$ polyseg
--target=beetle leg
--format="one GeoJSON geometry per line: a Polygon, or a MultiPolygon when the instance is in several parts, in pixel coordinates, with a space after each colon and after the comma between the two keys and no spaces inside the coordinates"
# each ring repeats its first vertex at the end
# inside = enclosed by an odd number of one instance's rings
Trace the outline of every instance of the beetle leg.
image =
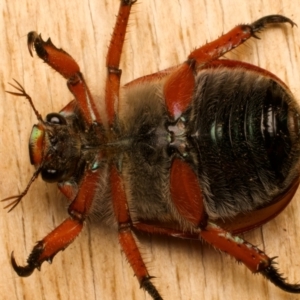
{"type": "Polygon", "coordinates": [[[207,44],[191,52],[186,62],[180,66],[180,68],[170,75],[164,86],[164,94],[167,108],[172,118],[177,119],[188,106],[190,104],[195,86],[195,75],[198,70],[204,67],[209,63],[219,58],[228,52],[237,47],[252,37],[257,38],[256,33],[260,32],[267,24],[290,23],[292,26],[296,24],[290,19],[280,15],[271,15],[262,18],[248,25],[239,25],[234,28],[214,41],[207,44]]]}
{"type": "Polygon", "coordinates": [[[254,273],[260,273],[274,284],[283,290],[292,293],[300,293],[300,284],[290,284],[286,282],[284,277],[278,271],[274,266],[274,259],[270,258],[262,251],[256,247],[237,236],[232,235],[228,232],[217,226],[213,224],[209,224],[206,229],[200,232],[200,237],[213,246],[222,251],[234,257],[239,261],[243,263],[254,273]]]}
{"type": "Polygon", "coordinates": [[[67,53],[65,51],[54,46],[50,38],[46,41],[43,41],[40,34],[39,36],[36,32],[28,32],[28,48],[31,55],[32,55],[32,48],[34,48],[38,56],[45,62],[64,77],[67,81],[67,85],[69,89],[74,96],[77,101],[85,119],[85,120],[89,125],[95,122],[101,123],[101,119],[93,99],[88,88],[78,65],[74,59],[67,53]]]}
{"type": "Polygon", "coordinates": [[[170,190],[172,198],[172,201],[178,211],[180,215],[190,222],[196,227],[202,228],[206,226],[207,219],[205,213],[202,192],[196,175],[191,168],[187,163],[178,158],[175,158],[172,163],[170,175],[170,190]]]}
{"type": "Polygon", "coordinates": [[[228,254],[244,264],[254,273],[260,273],[274,284],[283,290],[292,293],[300,293],[300,284],[293,284],[287,283],[285,278],[279,273],[278,269],[274,267],[274,258],[270,258],[261,250],[239,237],[234,235],[214,224],[209,223],[204,230],[187,231],[183,231],[173,228],[166,227],[162,224],[149,224],[146,222],[141,221],[134,224],[134,229],[138,231],[153,234],[157,234],[179,238],[197,240],[202,239],[216,248],[228,254]]]}
{"type": "Polygon", "coordinates": [[[76,197],[67,210],[71,216],[67,219],[50,233],[43,240],[39,241],[33,249],[27,260],[27,266],[18,266],[13,255],[11,257],[11,261],[14,269],[19,276],[25,277],[31,275],[35,268],[40,269],[41,264],[46,260],[51,262],[54,256],[60,251],[65,249],[68,245],[72,243],[82,230],[85,218],[87,217],[99,183],[99,179],[101,175],[101,170],[99,169],[95,171],[87,170],[81,183],[80,188],[76,197]]]}
{"type": "Polygon", "coordinates": [[[264,29],[266,25],[271,24],[286,23],[290,23],[293,27],[295,24],[293,21],[286,17],[279,15],[269,15],[258,20],[250,24],[243,25],[239,25],[234,28],[227,33],[223,35],[216,40],[209,43],[197,49],[190,53],[188,57],[188,61],[195,61],[197,68],[201,67],[208,62],[217,59],[240,45],[252,37],[258,38],[255,34],[264,29]]]}
{"type": "Polygon", "coordinates": [[[114,107],[115,103],[118,103],[119,97],[121,71],[119,68],[120,60],[125,37],[126,31],[127,26],[130,13],[131,7],[137,0],[121,0],[120,6],[116,22],[110,43],[106,60],[106,67],[108,72],[106,81],[105,98],[106,108],[108,120],[108,124],[112,126],[115,116],[115,111],[114,107]]]}
{"type": "Polygon", "coordinates": [[[154,286],[151,281],[151,277],[148,272],[137,245],[132,233],[132,222],[128,210],[127,202],[122,180],[117,168],[113,165],[111,169],[110,177],[111,187],[113,206],[114,212],[117,219],[118,225],[119,242],[125,254],[127,259],[131,266],[139,282],[141,287],[145,289],[153,299],[158,300],[162,299],[158,292],[154,286]]]}
{"type": "Polygon", "coordinates": [[[65,249],[78,235],[82,231],[83,224],[81,221],[74,219],[68,218],[59,226],[43,239],[36,244],[28,258],[26,266],[19,266],[16,262],[12,252],[11,258],[11,262],[13,267],[15,271],[19,276],[26,277],[31,275],[35,268],[40,269],[41,264],[46,260],[51,263],[54,256],[61,250],[65,249]]]}
{"type": "Polygon", "coordinates": [[[78,186],[76,182],[68,181],[62,183],[58,183],[58,187],[59,189],[62,193],[68,200],[73,201],[78,193],[78,186]]]}

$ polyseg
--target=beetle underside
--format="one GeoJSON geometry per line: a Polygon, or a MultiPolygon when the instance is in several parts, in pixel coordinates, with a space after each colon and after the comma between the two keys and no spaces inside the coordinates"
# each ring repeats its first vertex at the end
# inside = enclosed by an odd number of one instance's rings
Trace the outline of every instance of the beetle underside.
{"type": "Polygon", "coordinates": [[[40,122],[33,127],[30,139],[30,159],[36,170],[29,184],[22,194],[4,199],[13,201],[7,207],[14,208],[25,195],[39,173],[46,182],[58,182],[59,189],[71,202],[68,209],[69,217],[35,246],[28,258],[26,266],[18,266],[13,255],[11,259],[14,270],[21,276],[28,276],[45,261],[50,261],[61,250],[65,249],[79,234],[87,217],[94,214],[104,217],[113,217],[118,225],[119,242],[141,286],[156,300],[163,299],[152,282],[135,240],[134,232],[142,232],[188,239],[203,240],[245,264],[254,273],[258,272],[285,291],[300,294],[300,285],[287,283],[285,279],[274,266],[274,259],[269,257],[262,251],[236,235],[263,224],[278,215],[291,200],[299,184],[300,137],[299,124],[300,111],[295,100],[283,82],[270,72],[246,63],[220,59],[226,53],[253,37],[268,24],[287,23],[294,25],[293,21],[281,15],[266,16],[249,25],[239,25],[216,40],[201,47],[190,53],[186,62],[176,67],[137,79],[125,86],[121,95],[119,90],[121,73],[119,65],[128,20],[132,6],[136,1],[122,0],[107,56],[107,75],[105,92],[106,118],[100,115],[78,65],[72,57],[64,51],[55,47],[50,40],[45,41],[35,32],[28,33],[28,47],[31,55],[34,48],[38,56],[66,79],[68,88],[75,98],[59,114],[51,113],[43,120],[35,108],[30,97],[20,84],[13,85],[18,91],[9,93],[28,99],[40,122]]]}

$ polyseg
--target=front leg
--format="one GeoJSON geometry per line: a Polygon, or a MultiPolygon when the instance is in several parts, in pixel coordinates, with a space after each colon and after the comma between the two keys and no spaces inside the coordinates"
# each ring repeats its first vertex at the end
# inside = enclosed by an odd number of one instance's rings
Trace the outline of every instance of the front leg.
{"type": "Polygon", "coordinates": [[[70,217],[66,220],[43,239],[36,244],[28,258],[26,266],[18,266],[12,252],[11,260],[13,268],[19,276],[25,277],[30,276],[35,268],[40,269],[41,264],[45,261],[51,262],[54,256],[60,251],[65,249],[68,245],[72,243],[82,230],[84,222],[88,214],[96,193],[101,174],[101,170],[99,169],[96,171],[87,171],[80,185],[79,191],[75,199],[70,205],[68,210],[70,217]]]}
{"type": "Polygon", "coordinates": [[[29,32],[27,42],[29,51],[32,56],[32,49],[34,49],[39,57],[67,80],[67,85],[70,91],[74,96],[80,108],[84,118],[87,124],[90,125],[94,122],[101,123],[100,115],[97,109],[94,101],[88,88],[78,65],[74,59],[65,51],[54,46],[50,38],[46,41],[43,40],[42,37],[35,32],[29,32]]]}
{"type": "Polygon", "coordinates": [[[51,263],[53,258],[60,250],[64,250],[69,244],[71,244],[81,231],[84,223],[80,220],[71,218],[68,218],[59,226],[55,229],[42,240],[37,243],[33,249],[27,260],[27,266],[18,266],[12,252],[11,257],[11,262],[13,267],[15,271],[19,276],[26,277],[31,275],[36,267],[39,271],[41,265],[45,260],[51,263]]]}

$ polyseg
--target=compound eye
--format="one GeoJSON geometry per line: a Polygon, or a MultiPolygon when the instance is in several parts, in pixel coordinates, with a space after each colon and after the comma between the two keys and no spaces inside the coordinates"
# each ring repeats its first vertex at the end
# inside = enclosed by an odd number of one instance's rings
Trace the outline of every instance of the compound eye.
{"type": "Polygon", "coordinates": [[[65,118],[61,115],[57,113],[51,113],[46,116],[46,121],[49,123],[57,125],[65,125],[67,124],[65,118]]]}
{"type": "Polygon", "coordinates": [[[42,179],[47,182],[58,182],[62,178],[63,172],[64,171],[60,171],[53,169],[43,169],[41,172],[42,179]]]}

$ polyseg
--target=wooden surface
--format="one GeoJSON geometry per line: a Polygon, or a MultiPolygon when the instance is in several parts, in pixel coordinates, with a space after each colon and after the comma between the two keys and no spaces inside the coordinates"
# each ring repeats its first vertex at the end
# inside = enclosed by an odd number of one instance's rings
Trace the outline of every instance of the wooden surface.
{"type": "MultiPolygon", "coordinates": [[[[28,137],[36,118],[26,101],[3,92],[11,89],[8,84],[14,78],[21,82],[32,97],[37,108],[43,116],[52,111],[58,111],[72,99],[63,79],[36,57],[31,58],[26,47],[26,35],[31,29],[41,33],[44,38],[51,37],[54,44],[66,50],[78,61],[93,93],[102,99],[105,76],[105,56],[119,4],[117,0],[100,0],[80,1],[53,0],[45,1],[29,0],[19,1],[0,1],[1,14],[0,25],[1,34],[0,53],[0,131],[0,152],[1,158],[0,199],[21,192],[26,186],[33,172],[28,155],[28,137]]],[[[78,239],[67,249],[56,256],[51,266],[44,262],[41,272],[36,271],[29,278],[20,278],[13,271],[9,261],[10,254],[13,249],[18,263],[23,265],[35,242],[43,237],[67,217],[66,204],[59,194],[55,185],[47,184],[40,179],[33,184],[28,194],[17,208],[9,214],[0,208],[0,299],[80,300],[85,299],[151,299],[139,287],[131,269],[120,250],[116,233],[102,224],[88,224],[78,239]]],[[[250,1],[230,0],[141,0],[134,6],[122,59],[123,83],[146,74],[183,62],[192,49],[218,37],[221,33],[229,30],[238,23],[251,22],[265,15],[281,13],[291,18],[300,25],[300,3],[296,0],[254,0],[250,1]]],[[[300,296],[287,294],[266,281],[259,275],[254,276],[243,265],[239,265],[232,259],[202,243],[167,239],[156,237],[142,237],[139,242],[141,250],[151,274],[156,277],[154,282],[165,299],[299,299],[300,296]]],[[[252,40],[226,57],[254,63],[275,73],[287,83],[298,99],[300,92],[300,60],[299,55],[300,29],[284,26],[270,29],[260,35],[261,40],[252,40]]],[[[271,257],[278,256],[279,269],[293,282],[300,281],[299,233],[300,221],[299,192],[290,206],[277,218],[261,228],[245,235],[248,240],[267,252],[271,257]]]]}

